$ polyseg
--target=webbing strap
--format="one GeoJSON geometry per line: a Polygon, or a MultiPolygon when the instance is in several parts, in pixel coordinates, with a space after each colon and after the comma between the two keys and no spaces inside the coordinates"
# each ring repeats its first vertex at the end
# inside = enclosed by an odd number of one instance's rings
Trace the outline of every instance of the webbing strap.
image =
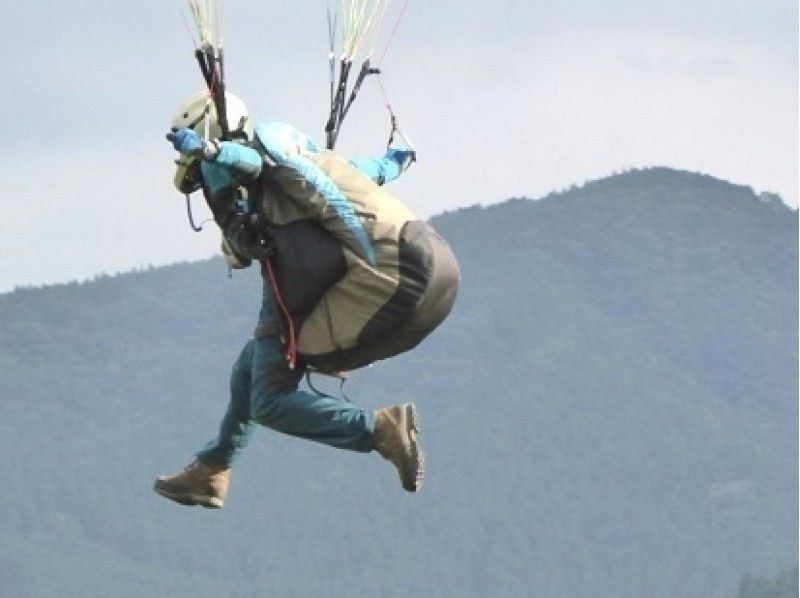
{"type": "Polygon", "coordinates": [[[262,271],[265,277],[269,279],[274,295],[288,327],[288,333],[286,358],[290,369],[295,369],[297,362],[297,352],[296,335],[294,322],[290,312],[285,303],[279,288],[272,264],[270,259],[266,259],[262,261],[262,271]]]}
{"type": "Polygon", "coordinates": [[[380,70],[371,66],[370,58],[367,58],[363,63],[346,103],[347,85],[352,64],[351,60],[343,60],[340,65],[340,74],[338,86],[336,93],[332,95],[331,110],[326,128],[327,138],[326,149],[334,149],[341,126],[349,111],[358,96],[364,81],[368,76],[380,74],[380,70]]]}
{"type": "Polygon", "coordinates": [[[225,92],[225,76],[223,50],[220,48],[216,54],[210,49],[207,50],[197,49],[195,53],[201,72],[210,92],[217,114],[217,120],[222,132],[222,140],[230,140],[230,132],[227,118],[227,114],[225,92]]]}

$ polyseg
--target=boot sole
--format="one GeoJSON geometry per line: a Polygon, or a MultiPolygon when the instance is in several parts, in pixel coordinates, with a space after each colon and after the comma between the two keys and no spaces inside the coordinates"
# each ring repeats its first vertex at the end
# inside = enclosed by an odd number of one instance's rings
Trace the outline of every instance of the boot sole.
{"type": "Polygon", "coordinates": [[[419,418],[417,412],[416,407],[413,403],[406,406],[406,430],[410,443],[411,458],[402,481],[402,485],[404,489],[410,492],[417,492],[421,487],[423,482],[424,468],[424,453],[419,447],[417,439],[420,429],[419,418]]]}
{"type": "Polygon", "coordinates": [[[157,494],[184,506],[200,506],[211,509],[221,509],[225,503],[221,498],[193,494],[177,493],[173,493],[154,485],[154,490],[157,494]]]}

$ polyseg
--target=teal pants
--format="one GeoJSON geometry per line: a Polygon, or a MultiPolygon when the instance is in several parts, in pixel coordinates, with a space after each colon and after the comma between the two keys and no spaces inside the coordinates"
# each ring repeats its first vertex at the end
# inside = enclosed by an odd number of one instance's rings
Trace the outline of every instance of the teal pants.
{"type": "Polygon", "coordinates": [[[342,449],[364,452],[373,451],[374,413],[346,401],[297,390],[304,371],[289,369],[280,341],[272,337],[253,339],[247,342],[233,368],[230,384],[230,401],[216,438],[208,443],[196,456],[206,464],[230,467],[247,444],[257,424],[280,432],[342,449]]]}

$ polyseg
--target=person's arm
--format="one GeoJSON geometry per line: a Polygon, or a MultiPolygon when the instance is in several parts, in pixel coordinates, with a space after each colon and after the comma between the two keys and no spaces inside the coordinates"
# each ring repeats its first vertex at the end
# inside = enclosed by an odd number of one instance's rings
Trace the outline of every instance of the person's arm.
{"type": "Polygon", "coordinates": [[[245,267],[249,266],[252,259],[263,259],[269,256],[271,250],[264,237],[257,232],[258,229],[247,210],[242,209],[239,203],[238,189],[252,182],[260,175],[263,165],[262,157],[253,149],[234,142],[220,142],[215,156],[207,158],[203,166],[203,176],[206,187],[208,203],[216,221],[223,233],[223,252],[229,264],[233,267],[235,261],[245,267]]]}
{"type": "Polygon", "coordinates": [[[212,196],[225,193],[229,188],[233,188],[250,183],[258,177],[261,171],[263,162],[261,156],[253,149],[234,142],[212,140],[207,142],[195,130],[184,128],[168,133],[167,138],[173,145],[176,150],[187,157],[202,160],[202,168],[205,187],[212,196]]]}
{"type": "Polygon", "coordinates": [[[201,136],[191,129],[181,129],[167,135],[168,140],[172,142],[176,150],[187,156],[202,159],[201,168],[204,186],[204,195],[216,221],[223,234],[223,252],[230,265],[232,256],[244,267],[249,266],[250,259],[263,259],[269,255],[270,249],[263,238],[258,234],[249,214],[243,213],[238,204],[238,189],[254,180],[260,175],[263,164],[261,156],[253,149],[234,142],[205,141],[201,136]]]}
{"type": "Polygon", "coordinates": [[[209,148],[205,152],[201,166],[206,193],[213,199],[228,199],[232,192],[240,187],[248,185],[258,178],[263,166],[263,161],[260,155],[253,149],[234,142],[219,142],[213,141],[208,144],[209,148]]]}
{"type": "Polygon", "coordinates": [[[380,158],[363,158],[350,160],[350,164],[359,170],[379,185],[383,185],[397,179],[402,173],[406,171],[415,160],[416,156],[414,150],[404,150],[393,148],[389,148],[384,156],[380,158]]]}

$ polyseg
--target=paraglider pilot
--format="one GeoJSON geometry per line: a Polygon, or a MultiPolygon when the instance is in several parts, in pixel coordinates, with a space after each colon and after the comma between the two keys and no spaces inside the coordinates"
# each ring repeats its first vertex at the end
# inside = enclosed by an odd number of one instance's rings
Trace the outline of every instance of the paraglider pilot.
{"type": "MultiPolygon", "coordinates": [[[[346,450],[368,453],[375,450],[397,468],[403,488],[414,493],[421,486],[424,461],[417,440],[418,426],[416,408],[412,403],[393,405],[373,412],[349,402],[298,389],[306,366],[302,353],[318,354],[322,369],[340,359],[356,368],[372,359],[354,342],[348,351],[326,349],[316,322],[320,294],[324,294],[328,311],[339,300],[331,289],[347,288],[348,272],[359,270],[350,277],[356,281],[364,278],[363,272],[378,272],[388,261],[377,250],[383,216],[379,208],[374,223],[366,222],[358,203],[351,198],[362,187],[374,195],[387,183],[398,177],[414,159],[411,150],[391,149],[381,158],[345,162],[338,154],[321,150],[311,139],[290,126],[273,122],[260,125],[251,133],[245,104],[233,94],[225,94],[231,132],[228,141],[219,141],[221,130],[209,94],[205,91],[182,105],[167,137],[180,155],[174,184],[185,194],[201,189],[223,234],[223,252],[230,266],[239,269],[258,261],[264,272],[263,300],[254,336],[247,341],[233,367],[230,382],[230,401],[216,436],[196,454],[196,459],[181,472],[155,480],[155,492],[183,505],[222,508],[227,495],[231,469],[258,424],[280,432],[346,450]],[[281,242],[302,239],[303,222],[308,229],[327,228],[326,242],[334,242],[338,250],[325,254],[338,256],[318,278],[290,272],[304,256],[282,247],[281,242]],[[286,280],[286,287],[309,284],[311,300],[296,291],[290,298],[281,280],[286,280]],[[306,322],[299,333],[293,325],[300,320],[306,322]],[[342,180],[354,182],[347,190],[342,180]]],[[[385,348],[381,358],[407,349],[421,339],[419,333],[413,341],[396,341],[399,345],[385,348]]],[[[341,307],[357,318],[363,302],[350,300],[341,307]]],[[[392,208],[391,217],[409,220],[402,206],[392,208]]],[[[443,313],[428,329],[438,324],[452,305],[454,290],[443,313]]],[[[359,339],[366,339],[368,326],[358,323],[359,339]]],[[[394,294],[404,285],[395,274],[394,294]]],[[[374,312],[368,321],[381,323],[374,312]]],[[[407,318],[403,330],[414,329],[407,318]]],[[[395,336],[380,333],[382,339],[395,336]]]]}

